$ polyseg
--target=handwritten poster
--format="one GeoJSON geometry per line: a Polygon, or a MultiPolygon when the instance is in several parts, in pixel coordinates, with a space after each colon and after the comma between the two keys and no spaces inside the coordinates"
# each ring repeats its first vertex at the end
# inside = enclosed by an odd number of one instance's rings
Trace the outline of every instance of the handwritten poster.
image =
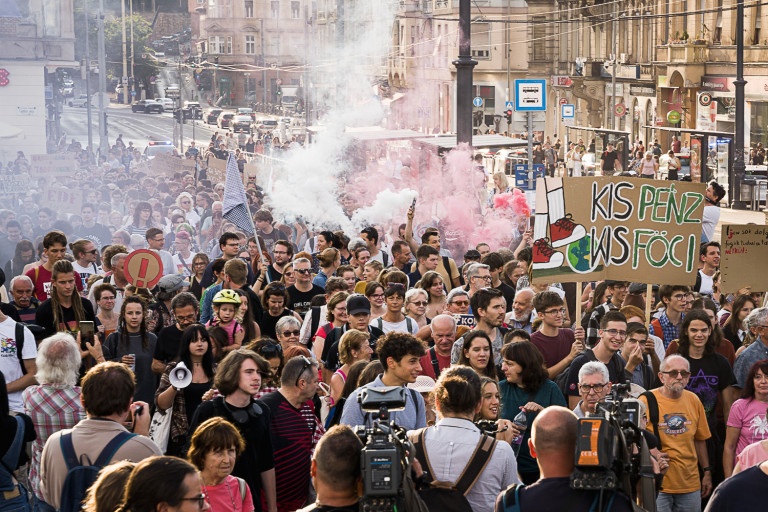
{"type": "Polygon", "coordinates": [[[567,282],[610,279],[646,283],[694,285],[697,267],[705,189],[704,184],[619,177],[579,177],[575,178],[546,178],[537,180],[533,254],[533,283],[567,282]]]}
{"type": "Polygon", "coordinates": [[[721,260],[721,290],[725,293],[733,293],[747,286],[751,286],[754,292],[768,291],[768,272],[758,271],[763,268],[768,260],[768,226],[750,225],[737,225],[730,224],[722,226],[721,260]]]}

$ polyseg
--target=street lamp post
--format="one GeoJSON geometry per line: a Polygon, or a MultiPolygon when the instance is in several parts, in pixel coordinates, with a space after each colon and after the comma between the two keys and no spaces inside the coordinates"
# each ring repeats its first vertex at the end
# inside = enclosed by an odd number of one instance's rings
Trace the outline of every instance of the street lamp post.
{"type": "Polygon", "coordinates": [[[744,149],[744,116],[745,86],[746,82],[743,75],[744,49],[743,33],[744,29],[744,0],[737,0],[736,34],[737,54],[737,78],[734,82],[735,90],[735,114],[734,161],[732,177],[729,181],[730,198],[732,207],[736,207],[741,202],[740,189],[745,172],[744,149]]]}
{"type": "Polygon", "coordinates": [[[473,108],[472,99],[473,77],[473,69],[478,63],[471,58],[471,0],[460,0],[459,25],[459,58],[451,63],[456,67],[457,92],[456,97],[457,132],[457,143],[466,143],[472,147],[472,112],[473,108]]]}

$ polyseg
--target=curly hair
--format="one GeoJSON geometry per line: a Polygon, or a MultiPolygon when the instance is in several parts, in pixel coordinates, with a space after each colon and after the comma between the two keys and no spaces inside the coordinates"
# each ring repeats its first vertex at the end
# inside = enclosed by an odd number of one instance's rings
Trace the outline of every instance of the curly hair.
{"type": "Polygon", "coordinates": [[[392,331],[381,337],[377,341],[377,353],[382,366],[386,369],[388,368],[387,359],[392,358],[397,364],[405,357],[410,356],[423,357],[426,353],[426,347],[422,341],[410,334],[401,332],[392,331]]]}
{"type": "Polygon", "coordinates": [[[521,378],[522,387],[529,393],[533,395],[538,391],[548,378],[548,374],[544,367],[544,359],[538,348],[530,342],[525,342],[520,341],[507,344],[502,349],[502,355],[505,360],[515,362],[522,367],[521,378]]]}

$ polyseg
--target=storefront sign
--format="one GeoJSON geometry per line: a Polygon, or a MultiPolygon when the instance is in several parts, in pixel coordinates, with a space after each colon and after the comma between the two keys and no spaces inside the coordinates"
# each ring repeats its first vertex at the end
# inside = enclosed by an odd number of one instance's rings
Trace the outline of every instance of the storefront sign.
{"type": "Polygon", "coordinates": [[[544,222],[544,229],[534,233],[533,282],[572,282],[608,279],[647,283],[692,285],[696,275],[706,185],[700,183],[662,182],[616,177],[582,177],[578,178],[546,178],[538,180],[536,191],[536,223],[544,222]],[[552,216],[553,211],[560,212],[561,220],[552,216]]]}
{"type": "Polygon", "coordinates": [[[551,78],[551,85],[555,87],[568,87],[572,85],[572,81],[569,76],[565,75],[553,75],[551,78]]]}
{"type": "Polygon", "coordinates": [[[623,89],[623,84],[619,83],[615,83],[615,93],[612,93],[612,84],[608,83],[607,85],[606,83],[606,95],[609,96],[618,97],[622,97],[624,92],[623,89]]]}
{"type": "Polygon", "coordinates": [[[730,80],[726,77],[721,77],[703,76],[701,80],[701,90],[722,91],[730,91],[728,81],[730,80]]]}
{"type": "Polygon", "coordinates": [[[672,110],[667,113],[667,121],[671,124],[677,124],[680,122],[681,118],[680,112],[679,112],[675,110],[672,110]]]}
{"type": "Polygon", "coordinates": [[[652,97],[656,96],[656,91],[655,86],[651,84],[645,85],[636,85],[630,84],[629,89],[629,93],[631,96],[635,96],[652,97]]]}

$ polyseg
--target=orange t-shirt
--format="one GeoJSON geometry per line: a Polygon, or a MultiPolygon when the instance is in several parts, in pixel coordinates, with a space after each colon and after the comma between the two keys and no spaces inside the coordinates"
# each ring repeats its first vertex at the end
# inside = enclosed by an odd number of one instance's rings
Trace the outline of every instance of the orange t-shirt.
{"type": "MultiPolygon", "coordinates": [[[[669,457],[669,468],[664,478],[662,486],[664,492],[675,494],[692,492],[700,490],[701,485],[698,469],[698,460],[694,441],[707,439],[711,436],[703,405],[697,396],[690,391],[684,390],[680,399],[671,399],[664,397],[657,388],[652,391],[657,401],[659,409],[659,422],[658,427],[661,444],[661,451],[667,453],[669,457]]],[[[646,428],[653,433],[653,427],[648,413],[649,422],[646,428]]],[[[647,406],[646,397],[639,397],[647,406]]]]}

